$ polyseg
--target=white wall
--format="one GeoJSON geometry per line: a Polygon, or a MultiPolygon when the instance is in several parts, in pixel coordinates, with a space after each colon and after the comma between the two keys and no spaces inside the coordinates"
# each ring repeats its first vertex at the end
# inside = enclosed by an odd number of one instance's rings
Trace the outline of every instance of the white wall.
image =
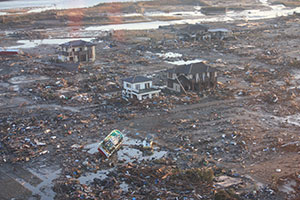
{"type": "MultiPolygon", "coordinates": [[[[91,61],[95,61],[96,51],[95,50],[95,46],[92,46],[92,55],[93,53],[91,60],[91,61]]],[[[87,51],[87,46],[86,49],[87,51]]]]}
{"type": "Polygon", "coordinates": [[[140,90],[146,89],[146,87],[145,87],[148,82],[150,86],[151,89],[152,85],[152,81],[143,82],[131,84],[125,81],[123,83],[123,88],[127,90],[131,90],[137,92],[140,90]],[[136,89],[136,86],[139,85],[139,89],[136,89]],[[131,85],[129,86],[131,87],[127,87],[127,84],[131,85]]]}

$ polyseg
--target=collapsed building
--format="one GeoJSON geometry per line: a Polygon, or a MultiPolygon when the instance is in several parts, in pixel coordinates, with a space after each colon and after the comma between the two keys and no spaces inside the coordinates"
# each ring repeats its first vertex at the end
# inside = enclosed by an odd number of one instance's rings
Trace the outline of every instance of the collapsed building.
{"type": "Polygon", "coordinates": [[[200,40],[205,40],[208,36],[207,32],[208,30],[208,26],[200,24],[191,24],[193,25],[188,25],[183,28],[180,32],[179,30],[179,37],[183,39],[184,40],[191,40],[195,41],[200,40]]]}
{"type": "Polygon", "coordinates": [[[176,67],[172,69],[167,70],[167,87],[168,89],[176,92],[197,91],[202,91],[211,88],[215,88],[217,84],[217,72],[218,70],[202,62],[198,62],[200,63],[195,63],[187,65],[181,65],[176,67]]]}
{"type": "Polygon", "coordinates": [[[135,76],[124,79],[123,80],[123,84],[122,97],[125,99],[134,99],[141,100],[149,98],[151,98],[154,96],[158,96],[161,91],[160,89],[156,89],[152,84],[152,80],[146,77],[142,76],[135,76]]]}
{"type": "Polygon", "coordinates": [[[208,39],[210,40],[212,39],[223,40],[231,36],[232,35],[232,31],[228,29],[224,28],[217,28],[215,29],[208,29],[208,35],[209,35],[208,39]]]}
{"type": "Polygon", "coordinates": [[[95,44],[81,40],[75,40],[77,41],[72,41],[59,45],[59,54],[58,59],[63,62],[91,62],[95,61],[95,44]]]}
{"type": "Polygon", "coordinates": [[[214,28],[210,29],[207,25],[199,24],[194,24],[190,25],[187,25],[178,32],[180,38],[187,41],[204,41],[219,40],[223,40],[231,36],[232,35],[232,31],[228,29],[224,28],[214,28]]]}

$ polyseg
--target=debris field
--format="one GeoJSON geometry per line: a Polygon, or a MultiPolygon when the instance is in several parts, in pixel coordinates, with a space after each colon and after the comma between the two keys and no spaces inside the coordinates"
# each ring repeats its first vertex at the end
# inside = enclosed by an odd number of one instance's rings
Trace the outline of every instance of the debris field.
{"type": "MultiPolygon", "coordinates": [[[[64,63],[56,61],[58,44],[44,44],[22,49],[23,53],[0,57],[0,188],[7,188],[0,192],[0,199],[185,199],[270,199],[300,199],[300,134],[300,97],[300,59],[299,55],[300,35],[299,13],[288,16],[250,21],[210,22],[205,24],[211,28],[225,28],[232,31],[232,35],[226,39],[197,40],[181,37],[189,24],[170,25],[148,30],[121,30],[83,33],[76,30],[72,24],[67,27],[59,25],[61,33],[74,29],[72,34],[90,35],[96,50],[96,62],[64,63]],[[199,92],[174,93],[166,89],[167,71],[178,64],[202,60],[218,70],[218,81],[215,88],[199,92]],[[159,96],[139,101],[127,101],[122,98],[122,80],[133,75],[142,75],[152,79],[162,90],[159,96]],[[118,151],[108,158],[104,158],[97,150],[99,144],[115,128],[124,134],[124,142],[118,151]],[[143,141],[150,135],[153,141],[151,148],[144,148],[143,141]],[[16,193],[12,188],[19,188],[16,193]]],[[[16,46],[18,40],[34,40],[57,37],[57,33],[51,21],[56,11],[48,11],[38,14],[27,14],[21,21],[34,16],[32,27],[17,21],[5,21],[6,17],[1,18],[0,25],[5,31],[0,32],[0,46],[16,46]]],[[[133,5],[140,9],[141,3],[124,3],[121,8],[130,13],[133,5]]],[[[96,19],[86,22],[90,15],[86,14],[81,25],[97,24],[96,19]]],[[[157,5],[148,2],[143,5],[150,10],[157,5]]],[[[249,1],[243,8],[258,8],[256,3],[251,6],[249,1]]],[[[91,8],[91,12],[103,8],[104,4],[91,8]]],[[[105,23],[116,21],[107,14],[105,23]]],[[[214,15],[225,11],[220,7],[214,15]]],[[[237,9],[232,1],[231,9],[237,9]]],[[[60,11],[62,19],[66,11],[60,11]]],[[[206,14],[212,9],[206,8],[206,14]]]]}

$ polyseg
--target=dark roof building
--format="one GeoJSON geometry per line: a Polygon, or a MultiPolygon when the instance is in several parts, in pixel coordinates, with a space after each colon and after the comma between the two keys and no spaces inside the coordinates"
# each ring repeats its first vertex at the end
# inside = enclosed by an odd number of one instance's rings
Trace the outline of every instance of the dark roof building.
{"type": "Polygon", "coordinates": [[[60,45],[58,46],[65,47],[69,47],[67,48],[71,47],[75,47],[88,46],[95,46],[95,44],[93,44],[93,43],[82,40],[73,40],[75,41],[71,41],[60,45]]]}
{"type": "Polygon", "coordinates": [[[137,83],[150,81],[152,80],[148,78],[143,76],[132,76],[134,77],[130,77],[122,80],[125,82],[132,83],[137,83]]]}
{"type": "Polygon", "coordinates": [[[81,40],[76,40],[72,41],[59,45],[59,51],[58,59],[62,61],[63,62],[76,62],[74,63],[81,62],[94,62],[96,57],[96,51],[95,49],[96,45],[90,42],[85,41],[81,40]]]}
{"type": "Polygon", "coordinates": [[[184,31],[188,32],[190,34],[194,34],[199,32],[200,31],[206,31],[204,32],[208,31],[208,26],[201,24],[191,24],[193,25],[188,25],[188,26],[184,28],[184,31]]]}
{"type": "Polygon", "coordinates": [[[197,63],[186,65],[182,65],[166,71],[168,72],[167,79],[167,88],[174,91],[179,92],[185,92],[189,90],[194,91],[200,91],[205,90],[211,88],[215,88],[217,83],[217,72],[218,70],[202,62],[198,63],[197,63]]]}
{"type": "Polygon", "coordinates": [[[213,68],[206,64],[202,62],[198,63],[196,63],[185,65],[181,65],[167,71],[169,72],[179,74],[183,74],[187,75],[190,74],[194,74],[208,72],[215,72],[218,70],[214,68],[213,68]]]}

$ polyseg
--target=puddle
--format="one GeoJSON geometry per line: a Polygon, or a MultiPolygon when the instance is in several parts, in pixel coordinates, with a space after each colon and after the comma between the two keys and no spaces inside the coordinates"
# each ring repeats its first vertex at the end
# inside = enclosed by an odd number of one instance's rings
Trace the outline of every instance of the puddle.
{"type": "Polygon", "coordinates": [[[167,63],[175,65],[186,65],[196,63],[202,62],[205,60],[201,59],[196,59],[194,60],[190,60],[184,61],[186,60],[172,61],[166,61],[167,63]]]}
{"type": "Polygon", "coordinates": [[[22,84],[31,83],[37,81],[48,80],[49,78],[45,76],[37,76],[31,75],[33,76],[20,76],[14,77],[8,80],[9,83],[14,84],[22,84]]]}
{"type": "Polygon", "coordinates": [[[73,112],[80,112],[80,109],[74,107],[66,106],[62,106],[54,104],[41,104],[37,105],[34,105],[26,107],[29,109],[41,109],[43,108],[48,109],[61,110],[65,110],[73,112]]]}
{"type": "Polygon", "coordinates": [[[98,147],[100,142],[96,142],[98,143],[89,144],[84,147],[85,150],[89,150],[87,152],[91,154],[94,154],[98,152],[98,147]]]}
{"type": "Polygon", "coordinates": [[[279,186],[278,189],[280,191],[288,194],[293,193],[295,193],[295,191],[293,187],[296,187],[297,186],[296,181],[292,180],[289,181],[283,185],[279,186]]]}
{"type": "MultiPolygon", "coordinates": [[[[167,154],[167,151],[160,151],[158,147],[153,148],[153,154],[151,155],[143,155],[143,152],[138,149],[134,148],[134,145],[142,145],[142,141],[140,140],[124,137],[124,141],[121,149],[117,151],[118,160],[123,161],[126,163],[136,161],[150,160],[159,159],[163,157],[167,154]]],[[[85,149],[88,153],[93,154],[97,153],[98,151],[97,149],[100,142],[101,141],[94,143],[86,145],[85,144],[84,151],[85,149]]]]}
{"type": "Polygon", "coordinates": [[[110,168],[112,169],[105,170],[101,170],[96,173],[91,173],[84,175],[83,175],[77,179],[80,181],[80,184],[86,184],[91,183],[94,179],[95,178],[99,178],[97,179],[103,180],[109,177],[106,175],[108,174],[114,170],[116,168],[110,168]]]}
{"type": "Polygon", "coordinates": [[[123,145],[137,145],[141,143],[140,140],[129,138],[125,136],[124,139],[123,145]]]}
{"type": "Polygon", "coordinates": [[[123,147],[123,149],[118,151],[117,153],[118,157],[119,160],[123,160],[126,163],[131,162],[135,160],[140,160],[138,159],[142,157],[142,152],[140,150],[133,148],[127,147],[123,147]]]}
{"type": "Polygon", "coordinates": [[[26,188],[32,192],[32,195],[39,195],[41,198],[41,200],[45,200],[54,199],[54,198],[56,194],[52,189],[53,184],[52,183],[53,180],[57,178],[61,172],[61,169],[54,171],[56,170],[42,169],[38,170],[40,171],[30,170],[29,171],[40,179],[42,180],[42,182],[36,186],[34,186],[28,183],[22,179],[20,178],[15,179],[26,188]]]}
{"type": "MultiPolygon", "coordinates": [[[[132,146],[142,144],[142,141],[136,139],[132,139],[127,137],[124,137],[124,141],[121,149],[116,153],[118,158],[118,160],[123,161],[126,163],[136,161],[150,160],[159,159],[163,157],[167,154],[167,151],[159,151],[159,148],[157,147],[153,149],[153,154],[148,156],[144,156],[142,151],[138,150],[132,146]]],[[[108,177],[107,175],[114,170],[115,170],[115,168],[111,168],[111,169],[97,171],[97,173],[89,173],[78,178],[81,184],[88,184],[90,183],[96,178],[103,180],[108,177]]],[[[84,150],[91,154],[98,152],[98,150],[97,149],[100,141],[95,143],[85,145],[84,150]]],[[[128,192],[129,185],[124,182],[120,184],[120,188],[125,192],[128,192]]]]}
{"type": "Polygon", "coordinates": [[[18,49],[21,48],[25,49],[26,48],[32,48],[36,47],[40,45],[54,45],[61,44],[72,41],[77,40],[83,40],[89,42],[96,38],[63,38],[59,39],[46,39],[40,40],[42,39],[36,40],[19,40],[16,42],[22,45],[11,46],[10,48],[18,49]]]}
{"type": "MultiPolygon", "coordinates": [[[[133,147],[129,145],[127,146],[123,146],[123,148],[117,152],[118,158],[118,159],[123,161],[126,163],[135,161],[139,161],[140,162],[144,160],[147,161],[159,159],[163,158],[167,153],[167,151],[160,151],[159,148],[153,148],[153,153],[154,154],[146,156],[142,154],[144,153],[138,149],[133,148],[133,147]]],[[[134,140],[132,141],[131,142],[129,138],[129,143],[132,143],[132,145],[138,145],[142,144],[142,141],[134,140]]]]}

